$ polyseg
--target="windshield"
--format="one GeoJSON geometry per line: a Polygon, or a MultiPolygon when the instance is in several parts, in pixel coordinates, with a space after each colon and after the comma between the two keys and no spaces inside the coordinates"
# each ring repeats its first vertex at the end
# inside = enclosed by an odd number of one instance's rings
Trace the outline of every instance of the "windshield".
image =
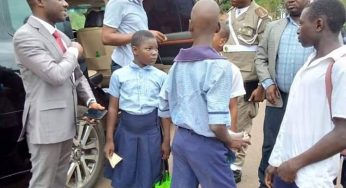
{"type": "Polygon", "coordinates": [[[148,1],[147,0],[143,2],[147,13],[149,29],[156,30],[160,31],[164,33],[169,33],[187,31],[189,23],[190,15],[191,10],[194,4],[194,0],[156,0],[148,1]]]}
{"type": "Polygon", "coordinates": [[[22,0],[1,0],[0,3],[0,23],[1,27],[0,32],[0,38],[2,39],[6,39],[11,38],[9,34],[13,34],[19,27],[23,25],[25,18],[27,18],[31,13],[31,11],[27,3],[22,0]]]}
{"type": "Polygon", "coordinates": [[[25,19],[31,14],[31,11],[25,0],[0,0],[0,66],[1,66],[13,69],[19,69],[15,63],[14,58],[14,52],[12,42],[12,37],[14,33],[19,27],[23,25],[25,19]]]}

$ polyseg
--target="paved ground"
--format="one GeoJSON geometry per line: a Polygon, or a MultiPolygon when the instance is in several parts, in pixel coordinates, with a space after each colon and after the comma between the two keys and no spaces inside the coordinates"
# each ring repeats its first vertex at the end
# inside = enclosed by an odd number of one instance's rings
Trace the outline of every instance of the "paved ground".
{"type": "Polygon", "coordinates": [[[263,131],[264,109],[264,105],[261,105],[260,108],[259,113],[256,117],[253,122],[253,127],[251,133],[252,138],[251,141],[251,146],[249,147],[247,157],[244,166],[242,180],[238,185],[238,188],[257,188],[259,184],[258,183],[257,172],[261,157],[261,149],[263,141],[263,131]]]}
{"type": "MultiPolygon", "coordinates": [[[[261,156],[261,148],[263,140],[263,135],[262,130],[263,126],[264,110],[264,105],[261,105],[260,108],[258,116],[254,119],[254,123],[252,131],[252,144],[249,148],[248,153],[248,157],[246,158],[246,162],[243,170],[243,174],[242,181],[238,184],[238,188],[257,188],[258,184],[257,171],[261,156]]],[[[97,185],[97,188],[110,188],[110,182],[106,179],[101,177],[97,185]]],[[[337,187],[340,188],[342,187],[337,187]]]]}

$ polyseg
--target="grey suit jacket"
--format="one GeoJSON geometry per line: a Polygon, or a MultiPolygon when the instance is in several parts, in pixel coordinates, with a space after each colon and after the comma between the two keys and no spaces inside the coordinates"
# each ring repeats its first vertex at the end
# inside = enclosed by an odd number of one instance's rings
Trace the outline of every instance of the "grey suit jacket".
{"type": "Polygon", "coordinates": [[[261,82],[269,78],[271,78],[275,83],[276,73],[276,62],[278,53],[278,49],[281,37],[282,34],[288,22],[287,18],[282,18],[284,19],[277,20],[272,22],[268,24],[265,30],[263,35],[263,39],[260,42],[256,53],[255,64],[258,77],[260,82],[261,82]]]}
{"type": "MultiPolygon", "coordinates": [[[[26,135],[29,142],[35,144],[41,144],[58,143],[73,138],[76,132],[76,125],[77,93],[82,100],[86,101],[90,98],[95,98],[87,81],[79,67],[77,59],[73,54],[67,51],[64,54],[57,44],[55,39],[43,25],[35,19],[30,17],[25,25],[22,26],[15,34],[13,40],[17,64],[19,65],[26,94],[23,116],[23,129],[19,139],[26,135]],[[75,77],[73,80],[72,73],[75,77]]],[[[68,47],[72,44],[70,40],[64,33],[60,32],[62,39],[68,47]]]]}

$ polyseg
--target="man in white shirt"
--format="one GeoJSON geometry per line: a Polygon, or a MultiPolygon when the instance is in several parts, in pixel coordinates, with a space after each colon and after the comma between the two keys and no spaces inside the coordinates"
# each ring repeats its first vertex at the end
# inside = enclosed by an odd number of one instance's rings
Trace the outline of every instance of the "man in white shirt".
{"type": "MultiPolygon", "coordinates": [[[[111,70],[112,72],[122,67],[130,64],[133,60],[133,56],[130,43],[132,37],[135,32],[141,30],[148,30],[148,22],[147,15],[144,9],[143,4],[143,0],[111,0],[107,2],[103,24],[102,33],[102,40],[105,45],[112,45],[118,47],[113,51],[112,58],[111,70]]],[[[158,43],[166,40],[166,36],[158,31],[150,30],[157,39],[158,43]]]]}
{"type": "Polygon", "coordinates": [[[337,175],[339,168],[339,152],[346,148],[346,109],[345,105],[346,97],[346,68],[345,64],[346,58],[346,47],[341,44],[338,38],[341,29],[345,21],[346,15],[344,5],[338,0],[319,0],[313,2],[304,9],[300,18],[300,28],[298,31],[300,41],[304,47],[313,46],[316,52],[311,55],[301,69],[297,73],[292,85],[287,107],[277,139],[269,161],[270,166],[266,170],[266,186],[284,188],[289,187],[310,188],[314,187],[325,188],[334,187],[333,181],[337,175]],[[331,105],[328,104],[325,81],[326,77],[326,71],[330,62],[335,62],[331,74],[333,88],[331,92],[331,105]]]}

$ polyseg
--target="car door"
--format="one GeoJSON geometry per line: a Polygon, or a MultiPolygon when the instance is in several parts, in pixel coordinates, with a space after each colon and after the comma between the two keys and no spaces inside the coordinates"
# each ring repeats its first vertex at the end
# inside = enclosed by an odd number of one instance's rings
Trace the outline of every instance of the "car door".
{"type": "Polygon", "coordinates": [[[19,73],[18,66],[15,64],[14,53],[12,42],[12,37],[15,30],[23,24],[25,18],[30,14],[30,10],[27,4],[19,1],[21,0],[1,0],[0,3],[0,82],[0,187],[27,187],[28,180],[30,177],[30,164],[26,141],[17,142],[22,126],[22,114],[25,96],[25,92],[23,86],[19,73]]]}
{"type": "Polygon", "coordinates": [[[194,0],[147,0],[142,3],[144,3],[144,7],[147,13],[148,19],[148,23],[149,29],[153,30],[157,30],[163,33],[167,36],[167,40],[159,45],[159,57],[157,62],[158,64],[171,65],[175,57],[178,53],[181,48],[187,48],[191,46],[193,41],[192,40],[190,32],[188,31],[190,16],[191,11],[194,4],[194,0]]]}

